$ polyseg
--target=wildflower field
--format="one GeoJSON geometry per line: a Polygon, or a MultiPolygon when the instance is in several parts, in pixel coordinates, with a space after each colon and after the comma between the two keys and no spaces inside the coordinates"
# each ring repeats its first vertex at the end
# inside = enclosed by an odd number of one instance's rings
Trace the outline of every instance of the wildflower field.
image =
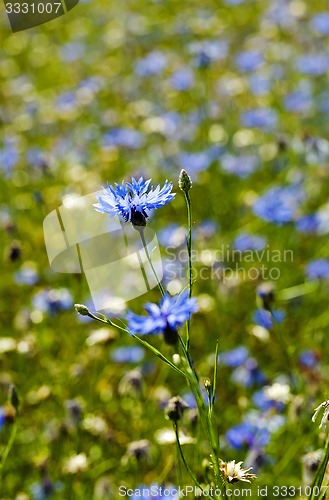
{"type": "Polygon", "coordinates": [[[329,236],[329,7],[321,0],[212,0],[185,2],[154,0],[114,2],[83,0],[65,15],[36,27],[13,33],[3,5],[0,17],[0,265],[0,500],[159,498],[297,498],[325,500],[329,475],[326,470],[329,457],[328,422],[329,236]]]}

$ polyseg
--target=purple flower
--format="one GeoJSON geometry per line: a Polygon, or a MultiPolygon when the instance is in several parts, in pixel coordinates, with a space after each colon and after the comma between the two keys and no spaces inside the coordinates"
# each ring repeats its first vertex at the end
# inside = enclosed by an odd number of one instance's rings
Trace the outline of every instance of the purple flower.
{"type": "Polygon", "coordinates": [[[271,85],[271,80],[267,77],[255,74],[251,74],[249,79],[249,83],[251,91],[254,95],[266,95],[269,93],[271,85]]]}
{"type": "Polygon", "coordinates": [[[313,16],[310,22],[310,25],[318,34],[323,35],[328,35],[329,33],[329,13],[327,12],[322,12],[313,16]]]}
{"type": "Polygon", "coordinates": [[[291,112],[300,113],[306,113],[311,109],[313,104],[311,95],[309,91],[300,89],[287,95],[284,100],[284,104],[287,111],[291,112]]]}
{"type": "Polygon", "coordinates": [[[246,51],[239,53],[236,57],[236,63],[238,67],[240,70],[250,72],[255,70],[261,66],[263,64],[264,60],[262,53],[257,51],[246,51]]]}
{"type": "Polygon", "coordinates": [[[77,102],[76,95],[72,92],[66,92],[62,94],[56,99],[55,106],[59,111],[63,111],[64,112],[69,111],[75,108],[77,104],[77,102]]]}
{"type": "Polygon", "coordinates": [[[244,444],[245,445],[250,448],[257,447],[262,447],[266,446],[269,442],[270,438],[270,432],[264,427],[260,427],[246,420],[245,421],[229,429],[225,435],[229,445],[233,448],[238,450],[243,448],[244,444]]]}
{"type": "Polygon", "coordinates": [[[110,130],[104,134],[103,139],[103,146],[106,148],[110,148],[118,146],[124,147],[130,149],[137,149],[143,145],[143,137],[141,133],[133,129],[129,128],[122,127],[118,127],[110,130]]]}
{"type": "Polygon", "coordinates": [[[69,291],[63,287],[59,289],[41,290],[35,294],[32,300],[32,304],[35,309],[48,314],[53,315],[60,311],[67,310],[73,307],[73,300],[71,295],[69,291]]]}
{"type": "Polygon", "coordinates": [[[312,261],[307,265],[306,270],[307,277],[311,280],[325,278],[325,279],[329,278],[329,259],[323,259],[317,259],[312,261]]]}
{"type": "Polygon", "coordinates": [[[263,309],[259,308],[261,309],[257,309],[253,315],[253,319],[255,323],[259,325],[268,330],[270,330],[273,326],[273,321],[280,323],[284,320],[285,316],[284,312],[280,310],[273,310],[270,312],[267,310],[263,309]]]}
{"type": "Polygon", "coordinates": [[[319,52],[321,53],[307,54],[299,57],[296,61],[295,66],[296,70],[303,74],[313,75],[316,76],[325,74],[329,69],[329,55],[323,52],[319,52]]]}
{"type": "Polygon", "coordinates": [[[153,303],[149,303],[144,306],[145,310],[148,312],[148,316],[141,316],[129,311],[126,318],[128,322],[128,327],[133,334],[154,334],[163,333],[166,343],[171,345],[175,345],[177,340],[177,328],[182,326],[183,323],[190,317],[191,313],[196,312],[198,308],[196,299],[188,297],[189,293],[187,289],[179,295],[172,297],[167,294],[163,297],[159,305],[153,303]]]}
{"type": "Polygon", "coordinates": [[[264,249],[266,245],[266,239],[260,236],[248,234],[249,233],[242,232],[236,237],[233,243],[233,248],[242,252],[248,251],[249,250],[260,251],[264,249]]]}
{"type": "Polygon", "coordinates": [[[229,154],[224,154],[221,159],[221,165],[224,171],[229,173],[234,174],[241,178],[246,178],[253,172],[258,169],[259,165],[259,160],[257,156],[253,155],[244,155],[236,156],[229,154]]]}
{"type": "Polygon", "coordinates": [[[144,351],[142,347],[138,346],[133,346],[131,347],[120,347],[114,350],[111,355],[111,359],[116,362],[119,363],[137,363],[143,360],[144,356],[144,351]]]}
{"type": "Polygon", "coordinates": [[[275,410],[282,411],[284,408],[285,404],[284,402],[272,399],[269,397],[266,391],[266,387],[261,389],[255,392],[252,398],[253,402],[257,408],[263,411],[275,410]]]}
{"type": "Polygon", "coordinates": [[[5,413],[3,407],[0,407],[0,431],[1,429],[5,423],[6,422],[6,418],[5,413]]]}
{"type": "Polygon", "coordinates": [[[249,387],[255,385],[264,385],[266,382],[266,378],[262,371],[259,368],[257,361],[253,358],[248,358],[244,363],[244,364],[236,368],[232,373],[231,377],[233,381],[245,387],[249,387]]]}
{"type": "Polygon", "coordinates": [[[152,498],[152,499],[157,500],[162,498],[166,498],[168,500],[178,500],[179,498],[178,489],[171,485],[160,486],[158,483],[153,483],[149,486],[143,485],[139,485],[134,491],[132,497],[131,495],[131,500],[144,500],[152,498]]]}
{"type": "Polygon", "coordinates": [[[3,175],[8,176],[19,161],[19,151],[17,147],[17,140],[13,137],[4,139],[3,148],[0,148],[0,170],[5,174],[3,175]]]}
{"type": "Polygon", "coordinates": [[[201,239],[208,239],[210,238],[219,231],[219,227],[217,223],[211,220],[204,220],[195,230],[196,236],[201,239]]]}
{"type": "Polygon", "coordinates": [[[253,315],[253,321],[257,324],[268,330],[272,329],[273,324],[272,317],[270,312],[264,309],[257,309],[257,310],[253,315]]]}
{"type": "Polygon", "coordinates": [[[181,167],[187,169],[188,173],[193,173],[201,171],[208,169],[213,161],[213,156],[210,151],[205,151],[188,153],[186,152],[181,153],[178,157],[178,162],[181,167]]]}
{"type": "Polygon", "coordinates": [[[189,48],[191,53],[195,55],[195,59],[194,63],[196,67],[202,68],[206,68],[214,61],[223,60],[227,56],[228,50],[228,43],[224,40],[204,40],[206,41],[196,43],[192,43],[189,48]]]}
{"type": "Polygon", "coordinates": [[[231,6],[239,5],[245,2],[247,0],[224,0],[224,3],[227,5],[233,5],[231,6]]]}
{"type": "Polygon", "coordinates": [[[61,46],[59,51],[60,53],[60,57],[63,62],[69,62],[67,63],[73,62],[78,60],[82,57],[86,50],[86,48],[84,44],[80,42],[74,41],[75,42],[70,42],[65,44],[61,46]]]}
{"type": "Polygon", "coordinates": [[[288,186],[286,187],[276,186],[271,188],[256,200],[253,207],[253,210],[256,215],[269,222],[273,222],[280,225],[291,221],[295,219],[297,214],[298,208],[304,197],[304,194],[302,190],[299,186],[288,186]]]}
{"type": "Polygon", "coordinates": [[[310,369],[315,368],[319,363],[319,357],[317,353],[315,351],[311,350],[305,350],[300,353],[299,358],[299,362],[302,367],[310,369]]]}
{"type": "MultiPolygon", "coordinates": [[[[189,409],[193,409],[197,408],[197,404],[194,396],[192,392],[187,392],[182,395],[182,398],[187,405],[188,405],[189,409]]],[[[207,392],[203,389],[201,389],[201,390],[203,397],[204,401],[208,406],[208,397],[207,392]]]]}
{"type": "Polygon", "coordinates": [[[173,200],[174,196],[171,192],[173,186],[171,182],[166,181],[164,185],[160,190],[160,184],[154,189],[150,187],[151,179],[144,181],[142,176],[137,182],[133,177],[131,183],[122,181],[121,185],[115,183],[115,187],[110,186],[103,188],[103,192],[97,196],[98,203],[93,205],[98,212],[107,214],[111,217],[116,215],[121,217],[127,222],[131,222],[135,226],[145,226],[151,210],[159,208],[173,200]]]}
{"type": "Polygon", "coordinates": [[[170,81],[173,88],[178,91],[182,91],[189,90],[192,86],[194,82],[194,78],[193,74],[191,70],[187,68],[183,68],[183,69],[178,70],[174,73],[173,74],[170,81]]]}
{"type": "Polygon", "coordinates": [[[138,61],[135,67],[135,71],[138,76],[151,76],[159,74],[166,68],[167,64],[167,59],[165,55],[158,51],[153,51],[143,58],[138,61]]]}
{"type": "Polygon", "coordinates": [[[167,227],[160,231],[158,237],[161,244],[166,247],[171,247],[176,248],[182,246],[186,242],[187,232],[186,228],[177,224],[173,223],[168,225],[167,227]]]}
{"type": "Polygon", "coordinates": [[[26,263],[14,274],[14,279],[17,284],[23,284],[31,286],[37,283],[39,279],[39,276],[37,271],[34,265],[32,264],[26,263]]]}
{"type": "Polygon", "coordinates": [[[237,367],[245,363],[249,356],[249,352],[247,348],[244,346],[240,346],[236,348],[219,354],[218,359],[219,362],[227,366],[233,367],[237,367]]]}
{"type": "Polygon", "coordinates": [[[258,109],[253,109],[243,112],[241,118],[242,124],[247,127],[254,128],[260,128],[264,130],[272,130],[277,124],[277,113],[273,109],[269,108],[256,108],[258,109]]]}
{"type": "Polygon", "coordinates": [[[317,214],[311,214],[300,217],[296,222],[296,228],[299,232],[306,233],[316,233],[318,229],[319,225],[319,222],[317,214]]]}

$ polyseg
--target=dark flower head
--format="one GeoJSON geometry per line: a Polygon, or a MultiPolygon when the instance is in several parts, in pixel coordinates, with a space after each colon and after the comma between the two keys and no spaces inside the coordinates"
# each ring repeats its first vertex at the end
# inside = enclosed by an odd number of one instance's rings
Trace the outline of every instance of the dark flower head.
{"type": "Polygon", "coordinates": [[[275,289],[273,283],[269,282],[265,282],[258,286],[257,290],[257,294],[260,300],[261,304],[262,307],[268,311],[271,311],[271,308],[275,298],[275,289]]]}
{"type": "Polygon", "coordinates": [[[141,316],[129,311],[127,315],[127,319],[130,331],[134,334],[152,334],[163,333],[166,342],[170,345],[175,345],[178,339],[177,332],[177,328],[181,326],[189,318],[190,314],[198,309],[196,299],[192,299],[188,297],[188,290],[178,295],[171,297],[167,294],[164,296],[159,305],[150,303],[145,305],[145,309],[148,313],[148,316],[141,316]]]}
{"type": "Polygon", "coordinates": [[[167,418],[175,422],[181,419],[185,410],[189,408],[188,404],[181,398],[178,396],[170,399],[166,408],[165,411],[167,418]]]}
{"type": "Polygon", "coordinates": [[[139,461],[144,458],[148,458],[147,457],[149,453],[150,444],[149,440],[145,439],[137,441],[131,442],[128,446],[127,452],[128,456],[132,456],[135,457],[137,461],[139,461]]]}
{"type": "Polygon", "coordinates": [[[171,191],[173,186],[171,182],[166,181],[164,185],[160,190],[160,184],[154,189],[150,187],[151,179],[144,181],[142,176],[138,181],[132,177],[131,183],[122,181],[121,185],[115,183],[115,187],[108,185],[107,188],[103,188],[103,192],[97,196],[98,203],[93,205],[98,212],[107,214],[112,217],[117,215],[123,218],[125,222],[130,222],[136,227],[142,227],[146,225],[146,221],[152,209],[156,209],[161,207],[173,200],[174,195],[171,191]]]}

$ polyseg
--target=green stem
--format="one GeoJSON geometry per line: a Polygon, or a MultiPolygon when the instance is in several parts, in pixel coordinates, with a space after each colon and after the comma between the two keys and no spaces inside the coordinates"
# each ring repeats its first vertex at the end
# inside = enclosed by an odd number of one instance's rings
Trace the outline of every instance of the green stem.
{"type": "MultiPolygon", "coordinates": [[[[183,453],[179,439],[178,425],[176,421],[174,421],[173,424],[174,429],[176,438],[176,441],[180,456],[185,467],[189,475],[196,486],[204,493],[205,493],[205,491],[200,484],[192,471],[186,461],[183,453]]],[[[214,500],[213,497],[209,496],[210,499],[214,500]]]]}
{"type": "Polygon", "coordinates": [[[188,375],[181,370],[169,360],[157,349],[153,346],[136,335],[130,332],[126,326],[125,328],[113,322],[102,313],[96,313],[100,316],[97,316],[89,311],[88,316],[95,320],[100,321],[98,322],[104,323],[118,329],[126,334],[128,334],[134,338],[145,347],[167,364],[175,371],[181,375],[186,379],[189,379],[188,375]]]}
{"type": "MultiPolygon", "coordinates": [[[[176,462],[177,480],[177,484],[179,485],[183,485],[183,481],[181,463],[181,454],[179,445],[179,441],[176,434],[176,462]]],[[[174,425],[175,427],[175,422],[174,425]]]]}
{"type": "Polygon", "coordinates": [[[184,194],[187,208],[188,226],[187,246],[188,250],[189,278],[189,295],[191,298],[192,294],[193,278],[192,255],[192,207],[190,198],[189,193],[184,191],[184,194]]]}
{"type": "Polygon", "coordinates": [[[145,251],[146,256],[152,271],[155,278],[158,286],[163,297],[165,294],[165,290],[157,275],[156,271],[154,267],[150,256],[145,238],[144,232],[144,228],[142,227],[139,231],[143,247],[145,251]]]}
{"type": "Polygon", "coordinates": [[[311,489],[311,493],[309,497],[309,500],[314,500],[319,497],[318,496],[318,492],[321,488],[323,480],[329,460],[329,435],[328,433],[325,446],[324,455],[321,463],[315,476],[311,489]]]}
{"type": "Polygon", "coordinates": [[[220,471],[218,463],[219,457],[218,440],[215,435],[215,432],[211,416],[208,411],[205,404],[203,395],[200,386],[197,374],[185,345],[180,335],[179,336],[179,341],[184,355],[190,368],[191,376],[189,380],[189,385],[194,395],[203,427],[210,445],[212,454],[212,459],[216,481],[216,486],[219,487],[220,481],[220,471]]]}
{"type": "MultiPolygon", "coordinates": [[[[188,264],[189,286],[189,297],[192,298],[193,277],[192,254],[192,209],[190,197],[188,192],[184,190],[184,195],[186,203],[187,208],[188,228],[187,244],[188,254],[188,264]]],[[[190,317],[187,322],[187,330],[186,345],[187,351],[189,351],[190,343],[190,317]]]]}
{"type": "MultiPolygon", "coordinates": [[[[14,442],[16,436],[17,428],[17,419],[13,424],[9,440],[0,460],[0,487],[1,487],[3,471],[6,461],[14,442]]],[[[16,415],[16,420],[17,418],[17,413],[16,415]]]]}
{"type": "Polygon", "coordinates": [[[300,284],[292,287],[281,290],[278,294],[278,298],[281,300],[289,300],[311,293],[315,292],[319,287],[319,283],[316,279],[315,281],[311,281],[303,283],[300,284]]]}

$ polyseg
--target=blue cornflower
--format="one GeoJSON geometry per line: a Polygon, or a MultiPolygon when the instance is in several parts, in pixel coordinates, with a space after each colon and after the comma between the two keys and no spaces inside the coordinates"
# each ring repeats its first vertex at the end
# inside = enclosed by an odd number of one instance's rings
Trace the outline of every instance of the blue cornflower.
{"type": "Polygon", "coordinates": [[[296,227],[297,231],[304,233],[316,233],[319,227],[319,219],[317,214],[313,212],[313,214],[306,215],[299,218],[296,222],[296,227]]]}
{"type": "Polygon", "coordinates": [[[268,393],[268,387],[260,389],[254,393],[252,399],[255,406],[261,410],[266,412],[272,410],[284,411],[285,402],[276,399],[272,399],[272,398],[268,393]]]}
{"type": "Polygon", "coordinates": [[[255,95],[266,95],[269,93],[271,86],[271,80],[270,78],[266,76],[254,73],[250,75],[249,79],[248,79],[251,92],[255,95]]]}
{"type": "Polygon", "coordinates": [[[176,248],[182,246],[186,241],[186,231],[184,227],[174,223],[170,224],[159,232],[158,238],[160,242],[163,246],[168,247],[176,248]]]}
{"type": "Polygon", "coordinates": [[[313,103],[311,94],[309,90],[305,89],[299,89],[287,95],[284,100],[284,104],[287,111],[291,112],[300,113],[305,113],[309,111],[312,107],[313,103]]]}
{"type": "Polygon", "coordinates": [[[167,58],[164,54],[159,51],[155,50],[146,55],[143,59],[138,60],[135,67],[135,73],[139,76],[144,77],[156,75],[161,73],[166,67],[168,62],[167,58]]]}
{"type": "Polygon", "coordinates": [[[131,346],[127,347],[119,347],[115,349],[111,356],[112,360],[118,363],[137,363],[142,361],[144,357],[144,351],[141,347],[137,346],[131,346]]]}
{"type": "Polygon", "coordinates": [[[262,53],[257,51],[244,51],[242,52],[241,52],[237,55],[235,60],[238,67],[241,71],[243,71],[250,72],[255,70],[260,67],[263,63],[264,61],[264,57],[262,53]]]}
{"type": "Polygon", "coordinates": [[[39,279],[39,275],[33,264],[33,263],[26,262],[14,275],[14,279],[16,283],[20,285],[24,284],[32,286],[33,285],[37,283],[39,279]]]}
{"type": "Polygon", "coordinates": [[[259,325],[268,330],[270,330],[273,326],[273,321],[279,323],[280,323],[284,320],[285,316],[284,312],[281,310],[272,310],[271,312],[265,309],[259,308],[254,312],[253,317],[254,322],[259,325]]]}
{"type": "Polygon", "coordinates": [[[307,265],[306,270],[307,277],[311,280],[325,278],[325,279],[329,278],[329,259],[320,258],[312,261],[307,265]]]}
{"type": "Polygon", "coordinates": [[[132,128],[126,127],[116,127],[107,131],[104,135],[102,140],[102,144],[105,149],[110,148],[110,149],[118,146],[129,149],[137,149],[141,147],[144,142],[144,138],[142,133],[132,128]]]}
{"type": "Polygon", "coordinates": [[[198,308],[196,299],[188,297],[189,293],[187,289],[179,295],[172,297],[167,294],[163,297],[159,305],[151,303],[146,304],[143,308],[148,312],[149,316],[141,316],[129,311],[127,315],[128,324],[130,331],[134,334],[152,334],[163,333],[165,342],[170,345],[175,345],[178,339],[177,328],[181,326],[189,317],[191,313],[195,312],[198,308]]]}
{"type": "Polygon", "coordinates": [[[247,348],[246,347],[241,345],[231,350],[224,352],[220,353],[218,357],[218,361],[223,364],[227,366],[229,366],[235,368],[243,364],[247,360],[249,356],[249,352],[247,348]]]}
{"type": "Polygon", "coordinates": [[[264,249],[266,245],[266,239],[260,236],[250,234],[245,232],[242,232],[238,234],[233,243],[233,248],[242,252],[249,251],[249,250],[260,251],[264,249]]]}
{"type": "Polygon", "coordinates": [[[256,215],[269,222],[273,222],[280,225],[292,221],[296,218],[300,204],[303,201],[304,195],[303,191],[300,186],[296,185],[284,186],[286,187],[279,186],[275,186],[271,188],[257,199],[254,204],[253,210],[256,215]]]}
{"type": "Polygon", "coordinates": [[[73,300],[71,295],[69,291],[65,288],[60,288],[58,289],[45,289],[41,290],[35,294],[32,300],[32,304],[35,309],[44,313],[51,315],[57,314],[58,312],[70,309],[73,305],[73,300]]]}
{"type": "Polygon", "coordinates": [[[187,68],[181,68],[173,73],[173,74],[170,81],[171,85],[175,90],[179,91],[183,91],[188,90],[192,87],[194,82],[194,78],[193,74],[191,70],[187,68]]]}
{"type": "Polygon", "coordinates": [[[179,496],[178,491],[173,485],[169,485],[161,486],[157,483],[153,483],[149,486],[143,485],[139,485],[134,491],[132,497],[131,495],[131,500],[145,500],[151,498],[157,500],[161,498],[165,498],[168,500],[178,500],[179,496]]]}
{"type": "Polygon", "coordinates": [[[6,420],[5,412],[3,407],[0,407],[0,431],[4,424],[5,424],[6,420]]]}
{"type": "Polygon", "coordinates": [[[264,427],[257,426],[246,419],[241,423],[236,425],[228,430],[226,434],[226,439],[229,445],[233,448],[239,450],[246,444],[249,448],[257,448],[266,446],[270,440],[270,434],[269,430],[264,427]]]}
{"type": "Polygon", "coordinates": [[[241,178],[246,178],[256,170],[258,169],[259,165],[259,158],[255,155],[239,155],[237,156],[229,154],[224,154],[221,160],[221,165],[223,170],[231,174],[234,174],[241,178]]]}
{"type": "Polygon", "coordinates": [[[253,319],[255,322],[257,324],[268,330],[272,329],[273,324],[271,314],[270,312],[264,309],[257,309],[253,315],[253,319]]]}
{"type": "Polygon", "coordinates": [[[241,122],[245,127],[256,128],[260,128],[267,131],[272,130],[277,124],[277,115],[276,111],[270,108],[258,108],[254,109],[250,109],[242,113],[241,118],[241,122]]]}
{"type": "Polygon", "coordinates": [[[253,358],[248,358],[244,364],[236,368],[232,373],[231,377],[234,382],[239,384],[245,387],[249,387],[253,385],[262,385],[266,383],[266,378],[262,371],[259,368],[257,361],[253,358]]]}
{"type": "Polygon", "coordinates": [[[329,13],[327,12],[321,12],[313,16],[310,22],[311,27],[319,34],[322,35],[329,35],[329,13]]]}
{"type": "Polygon", "coordinates": [[[12,170],[19,161],[19,151],[17,145],[17,141],[15,137],[9,137],[4,139],[3,148],[0,147],[0,170],[5,174],[3,175],[8,176],[11,174],[12,170]]]}
{"type": "Polygon", "coordinates": [[[319,52],[317,53],[312,53],[303,55],[297,58],[295,64],[296,69],[299,73],[304,74],[312,75],[316,76],[326,74],[329,68],[329,58],[327,53],[323,52],[319,52]]]}
{"type": "Polygon", "coordinates": [[[98,212],[108,214],[112,217],[116,215],[121,216],[126,222],[130,222],[135,226],[146,226],[146,220],[149,216],[150,210],[159,208],[173,200],[174,196],[171,192],[173,186],[171,182],[166,181],[164,185],[161,189],[159,184],[153,191],[153,187],[150,188],[151,179],[145,181],[142,176],[138,181],[133,178],[131,183],[123,181],[121,185],[115,183],[115,187],[110,186],[103,188],[103,192],[97,196],[98,203],[93,205],[98,212]]]}
{"type": "Polygon", "coordinates": [[[319,358],[318,354],[314,351],[309,349],[310,350],[304,350],[300,353],[299,358],[299,363],[303,369],[304,368],[311,369],[316,367],[319,363],[319,358]]]}

